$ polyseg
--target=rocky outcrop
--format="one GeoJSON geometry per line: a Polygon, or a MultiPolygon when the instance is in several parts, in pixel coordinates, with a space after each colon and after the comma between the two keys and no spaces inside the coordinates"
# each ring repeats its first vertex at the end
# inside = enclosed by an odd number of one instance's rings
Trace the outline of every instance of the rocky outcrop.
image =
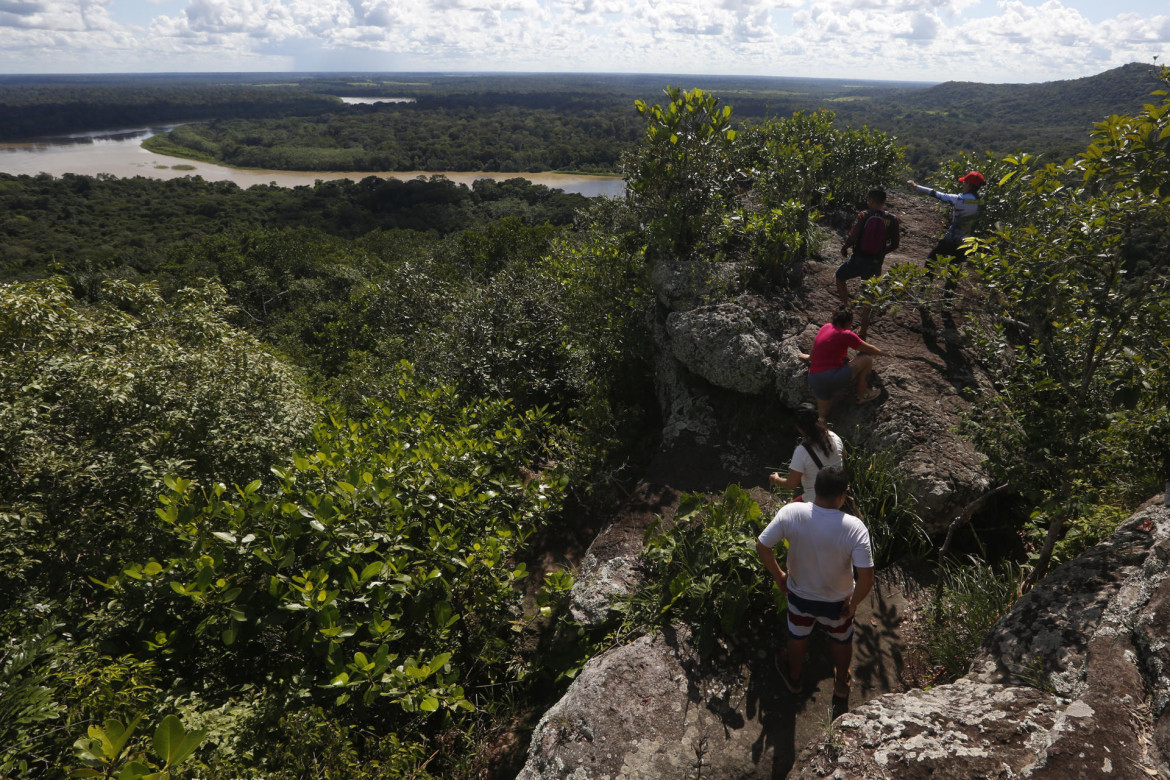
{"type": "Polygon", "coordinates": [[[589,628],[606,624],[613,616],[614,605],[622,598],[635,592],[643,580],[643,572],[639,565],[645,531],[660,516],[669,522],[679,498],[679,493],[668,486],[642,482],[592,543],[584,558],[570,595],[570,612],[574,620],[589,628]]]}
{"type": "Polygon", "coordinates": [[[1106,541],[1056,570],[1017,603],[983,642],[969,675],[954,684],[878,698],[837,720],[833,739],[809,747],[796,762],[802,779],[830,777],[907,778],[1134,778],[1170,776],[1170,559],[1170,510],[1158,500],[1145,505],[1106,541]]]}
{"type": "MultiPolygon", "coordinates": [[[[815,642],[806,669],[807,690],[801,697],[789,696],[775,670],[774,659],[782,630],[779,625],[756,636],[736,637],[738,647],[722,646],[707,663],[701,663],[685,629],[675,628],[656,637],[645,636],[590,660],[562,699],[544,715],[533,734],[526,765],[519,778],[574,778],[578,780],[744,778],[781,778],[792,765],[797,748],[824,730],[829,714],[845,704],[834,698],[827,648],[815,642]]],[[[857,612],[853,696],[858,702],[901,687],[900,668],[904,651],[896,630],[910,608],[903,579],[889,572],[880,573],[874,591],[857,612]]]]}
{"type": "Polygon", "coordinates": [[[775,369],[766,349],[770,341],[769,337],[755,326],[748,312],[740,306],[730,303],[670,313],[665,320],[673,357],[693,373],[716,386],[752,395],[761,393],[772,385],[775,369]]]}
{"type": "Polygon", "coordinates": [[[765,725],[757,719],[762,709],[754,707],[756,717],[746,717],[738,705],[761,692],[748,690],[750,678],[741,667],[729,667],[717,676],[703,670],[682,629],[653,637],[647,636],[591,659],[566,695],[543,716],[532,736],[529,759],[517,780],[658,780],[662,778],[712,777],[729,780],[771,777],[771,763],[763,748],[767,737],[765,725]]]}
{"type": "MultiPolygon", "coordinates": [[[[775,438],[767,455],[744,442],[746,426],[733,418],[737,399],[753,398],[773,405],[775,416],[813,399],[807,384],[807,365],[798,357],[811,349],[813,338],[837,304],[831,291],[833,262],[806,262],[807,290],[762,296],[729,286],[734,279],[748,277],[747,268],[736,272],[726,263],[703,269],[692,263],[661,263],[653,270],[660,310],[655,327],[657,389],[664,416],[663,443],[668,448],[680,442],[719,449],[717,461],[732,481],[750,484],[760,481],[763,463],[785,463],[795,441],[792,432],[775,438]],[[721,302],[710,303],[712,290],[722,290],[721,302]]],[[[841,435],[871,449],[897,452],[933,534],[942,532],[963,506],[989,487],[980,456],[955,430],[966,404],[961,391],[982,386],[983,380],[962,354],[958,331],[928,331],[913,316],[903,312],[876,320],[868,339],[892,354],[878,359],[874,383],[883,391],[878,401],[859,408],[847,397],[835,409],[830,421],[841,435]]]]}

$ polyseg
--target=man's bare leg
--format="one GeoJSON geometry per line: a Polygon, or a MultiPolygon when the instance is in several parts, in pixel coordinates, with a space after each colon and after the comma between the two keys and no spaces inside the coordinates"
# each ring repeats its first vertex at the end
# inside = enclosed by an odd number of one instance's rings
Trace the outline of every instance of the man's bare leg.
{"type": "Polygon", "coordinates": [[[867,335],[870,318],[871,306],[864,306],[861,310],[861,317],[860,326],[858,332],[858,336],[864,340],[867,335]]]}
{"type": "Polygon", "coordinates": [[[851,680],[852,641],[847,643],[832,641],[830,651],[835,673],[834,697],[847,698],[851,680]]]}
{"type": "Polygon", "coordinates": [[[841,301],[843,307],[848,307],[850,302],[849,294],[847,285],[845,281],[840,279],[836,279],[836,287],[837,293],[841,301]]]}
{"type": "Polygon", "coordinates": [[[789,635],[787,642],[787,653],[788,659],[789,681],[793,686],[799,687],[804,662],[807,651],[808,642],[808,638],[796,639],[789,635]]]}

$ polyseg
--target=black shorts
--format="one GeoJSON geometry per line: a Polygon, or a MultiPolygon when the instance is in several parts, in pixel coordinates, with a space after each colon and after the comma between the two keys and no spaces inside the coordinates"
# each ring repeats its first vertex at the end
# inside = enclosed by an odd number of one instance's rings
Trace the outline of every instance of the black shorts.
{"type": "Polygon", "coordinates": [[[928,255],[928,260],[934,261],[941,257],[950,257],[961,261],[966,258],[967,252],[961,245],[961,240],[942,238],[936,245],[928,255]]]}
{"type": "Polygon", "coordinates": [[[843,281],[855,278],[867,279],[875,277],[881,273],[884,257],[871,257],[855,253],[854,255],[840,265],[835,274],[835,278],[843,281]]]}

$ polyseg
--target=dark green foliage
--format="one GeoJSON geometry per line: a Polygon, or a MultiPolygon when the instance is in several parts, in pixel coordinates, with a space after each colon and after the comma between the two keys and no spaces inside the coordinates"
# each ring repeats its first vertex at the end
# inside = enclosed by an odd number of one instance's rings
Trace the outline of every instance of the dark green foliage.
{"type": "Polygon", "coordinates": [[[933,608],[927,623],[925,644],[931,659],[941,670],[940,681],[950,682],[966,674],[981,641],[998,619],[1009,610],[1017,596],[1023,577],[1023,571],[1009,562],[993,565],[971,557],[968,563],[949,563],[940,569],[933,608]]]}
{"type": "Polygon", "coordinates": [[[636,138],[636,122],[625,112],[569,104],[556,109],[493,104],[489,95],[487,105],[451,108],[428,102],[350,106],[340,112],[295,118],[222,120],[206,125],[189,125],[148,139],[143,145],[154,151],[242,167],[287,170],[358,171],[527,171],[569,170],[608,173],[615,171],[619,157],[636,138]]]}
{"type": "Polygon", "coordinates": [[[850,204],[871,187],[887,183],[902,165],[901,151],[881,132],[836,129],[832,113],[797,114],[790,119],[769,122],[738,133],[731,127],[731,107],[719,107],[717,98],[698,89],[684,93],[673,87],[666,92],[671,101],[667,106],[637,104],[646,122],[646,139],[625,162],[630,204],[645,227],[647,261],[706,259],[751,259],[765,280],[783,285],[797,286],[801,264],[809,252],[816,207],[839,202],[850,204]]]}
{"type": "Polygon", "coordinates": [[[732,127],[730,106],[720,107],[716,97],[698,88],[685,93],[675,86],[665,90],[669,101],[665,106],[636,102],[636,108],[646,121],[645,139],[623,163],[623,172],[628,181],[631,204],[646,228],[647,260],[653,264],[665,259],[688,260],[705,250],[719,214],[731,208],[736,187],[742,178],[735,169],[731,151],[737,133],[732,127]]]}
{"type": "Polygon", "coordinates": [[[59,179],[47,176],[0,176],[0,279],[31,278],[58,271],[74,274],[82,285],[109,275],[130,276],[167,274],[176,287],[191,281],[191,274],[218,272],[216,268],[164,271],[159,265],[187,265],[200,259],[185,257],[188,245],[213,235],[257,229],[306,228],[341,237],[358,238],[376,230],[407,230],[448,234],[488,221],[514,216],[531,225],[572,223],[574,211],[588,203],[588,199],[517,179],[500,182],[478,182],[470,188],[439,177],[406,181],[370,177],[359,182],[341,180],[294,188],[257,186],[244,190],[229,182],[206,182],[196,177],[165,181],[67,175],[59,179]]]}
{"type": "Polygon", "coordinates": [[[833,111],[817,111],[812,113],[798,112],[788,119],[768,122],[750,127],[744,132],[739,151],[741,166],[751,171],[753,193],[762,204],[771,206],[793,201],[825,210],[831,207],[851,208],[864,205],[869,188],[889,185],[900,172],[904,163],[902,150],[886,133],[866,128],[858,129],[834,125],[835,115],[833,111]]]}
{"type": "Polygon", "coordinates": [[[882,568],[903,558],[922,555],[931,549],[930,540],[926,533],[916,500],[906,477],[900,468],[896,454],[889,451],[865,451],[847,443],[844,461],[849,467],[851,497],[855,497],[857,514],[865,522],[870,534],[872,553],[876,567],[882,568]]]}
{"type": "Polygon", "coordinates": [[[430,734],[473,708],[471,691],[507,682],[524,666],[510,643],[512,623],[521,619],[516,581],[527,575],[523,566],[512,563],[531,533],[556,510],[565,482],[554,473],[532,475],[549,434],[547,417],[536,411],[517,415],[506,401],[486,401],[464,406],[449,389],[421,390],[406,366],[399,375],[399,391],[367,410],[362,419],[347,419],[336,413],[316,428],[314,447],[279,470],[274,490],[264,490],[259,481],[229,490],[218,483],[201,489],[187,480],[171,477],[158,514],[161,533],[175,538],[172,555],[131,563],[105,581],[115,602],[113,613],[150,639],[173,675],[196,680],[221,675],[227,688],[254,687],[288,699],[286,708],[294,710],[330,702],[339,712],[388,734],[407,726],[430,734]]]}
{"type": "Polygon", "coordinates": [[[656,522],[647,530],[643,558],[649,574],[646,584],[629,603],[626,619],[632,627],[655,629],[680,621],[692,627],[700,653],[709,657],[723,641],[736,641],[752,635],[775,620],[776,609],[785,603],[756,554],[755,540],[766,524],[758,505],[748,492],[733,484],[717,501],[698,494],[684,496],[669,528],[656,522]]]}
{"type": "Polygon", "coordinates": [[[268,466],[306,436],[314,413],[293,371],[266,353],[254,338],[227,325],[223,289],[215,285],[183,290],[167,305],[153,287],[111,282],[103,288],[100,304],[78,305],[60,278],[38,282],[0,286],[0,490],[4,541],[0,562],[0,587],[13,605],[43,584],[68,582],[77,572],[90,572],[93,564],[133,548],[150,550],[157,542],[147,517],[165,473],[176,472],[211,480],[248,481],[265,474],[268,466]]]}
{"type": "Polygon", "coordinates": [[[100,78],[38,76],[24,79],[8,77],[0,86],[0,140],[13,140],[99,129],[121,128],[152,123],[203,120],[219,117],[260,117],[313,114],[337,109],[337,99],[295,88],[201,83],[192,78],[164,84],[148,77],[137,77],[142,83],[130,85],[100,78]]]}

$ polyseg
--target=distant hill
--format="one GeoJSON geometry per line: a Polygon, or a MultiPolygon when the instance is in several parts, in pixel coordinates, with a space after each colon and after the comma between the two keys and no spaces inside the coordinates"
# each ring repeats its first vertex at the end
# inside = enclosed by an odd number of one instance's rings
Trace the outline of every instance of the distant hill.
{"type": "Polygon", "coordinates": [[[1129,111],[1150,101],[1150,93],[1158,84],[1151,64],[1131,63],[1090,77],[1033,84],[987,84],[951,81],[924,89],[901,93],[897,99],[901,103],[929,109],[944,109],[956,111],[962,116],[987,119],[1028,117],[1036,120],[1080,122],[1087,116],[1102,117],[1121,111],[1129,111]]]}
{"type": "Polygon", "coordinates": [[[909,163],[918,171],[931,168],[939,161],[963,152],[1007,154],[1018,151],[1042,153],[1059,160],[1084,150],[1092,126],[1109,115],[1134,113],[1151,100],[1150,93],[1161,86],[1153,65],[1133,63],[1089,77],[1036,84],[987,84],[968,82],[948,82],[923,89],[881,93],[862,101],[832,106],[845,122],[863,123],[891,132],[907,145],[909,163]]]}

